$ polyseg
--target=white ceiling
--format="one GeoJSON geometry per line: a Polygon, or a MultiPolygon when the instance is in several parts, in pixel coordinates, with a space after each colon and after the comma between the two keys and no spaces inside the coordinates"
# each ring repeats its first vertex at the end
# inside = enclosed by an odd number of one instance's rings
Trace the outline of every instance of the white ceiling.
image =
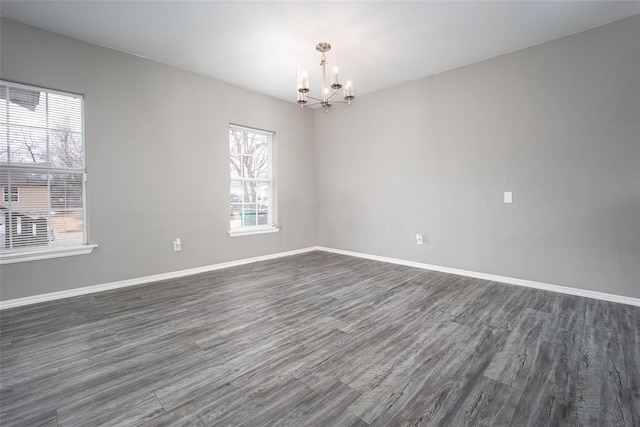
{"type": "Polygon", "coordinates": [[[311,91],[319,93],[319,54],[314,48],[318,41],[329,41],[334,48],[327,54],[330,65],[336,61],[341,65],[343,77],[353,79],[356,96],[361,95],[585,30],[640,13],[640,1],[438,1],[383,2],[377,1],[338,2],[296,2],[144,1],[28,1],[2,0],[0,13],[7,18],[103,46],[141,56],[218,79],[238,86],[293,102],[296,98],[295,83],[298,66],[309,67],[311,91]]]}

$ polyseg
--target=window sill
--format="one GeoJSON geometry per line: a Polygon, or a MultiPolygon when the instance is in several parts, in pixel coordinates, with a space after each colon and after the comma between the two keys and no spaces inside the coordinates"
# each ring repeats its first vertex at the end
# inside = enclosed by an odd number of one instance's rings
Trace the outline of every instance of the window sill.
{"type": "Polygon", "coordinates": [[[233,229],[227,232],[230,237],[235,237],[251,235],[260,234],[279,232],[280,227],[274,225],[272,226],[246,227],[246,228],[233,229]]]}
{"type": "Polygon", "coordinates": [[[80,255],[90,254],[94,248],[98,246],[96,243],[92,245],[74,246],[70,247],[52,248],[16,252],[0,254],[0,265],[22,262],[24,262],[47,259],[80,255]]]}

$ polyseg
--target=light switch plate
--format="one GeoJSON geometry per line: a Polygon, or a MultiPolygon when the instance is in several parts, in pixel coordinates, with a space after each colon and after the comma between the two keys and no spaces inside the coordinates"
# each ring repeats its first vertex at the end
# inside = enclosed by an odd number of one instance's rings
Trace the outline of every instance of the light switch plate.
{"type": "Polygon", "coordinates": [[[504,192],[504,203],[509,203],[507,204],[513,203],[513,199],[512,192],[504,192]]]}

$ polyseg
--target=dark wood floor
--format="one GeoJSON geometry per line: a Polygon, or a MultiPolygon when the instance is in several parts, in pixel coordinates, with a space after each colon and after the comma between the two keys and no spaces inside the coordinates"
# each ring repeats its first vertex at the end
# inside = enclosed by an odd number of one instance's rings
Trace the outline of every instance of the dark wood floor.
{"type": "Polygon", "coordinates": [[[251,425],[387,425],[640,426],[640,308],[507,285],[320,252],[315,252],[164,282],[0,311],[0,425],[251,425]]]}

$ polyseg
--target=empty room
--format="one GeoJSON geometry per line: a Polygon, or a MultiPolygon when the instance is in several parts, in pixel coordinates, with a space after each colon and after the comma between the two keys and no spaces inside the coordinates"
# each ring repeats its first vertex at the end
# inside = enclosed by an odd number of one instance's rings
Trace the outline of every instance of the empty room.
{"type": "Polygon", "coordinates": [[[640,1],[286,1],[1,1],[0,13],[0,426],[266,426],[640,426],[640,1]]]}

